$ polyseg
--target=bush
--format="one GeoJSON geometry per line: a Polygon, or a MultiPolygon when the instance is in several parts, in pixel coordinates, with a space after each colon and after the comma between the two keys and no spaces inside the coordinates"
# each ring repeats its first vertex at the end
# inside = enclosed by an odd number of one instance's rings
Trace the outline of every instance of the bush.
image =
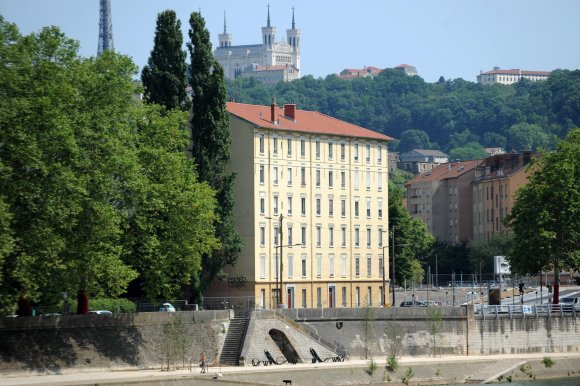
{"type": "Polygon", "coordinates": [[[542,362],[546,368],[548,368],[552,367],[555,363],[552,359],[551,357],[544,357],[542,361],[542,362]]]}
{"type": "Polygon", "coordinates": [[[116,313],[132,313],[136,311],[136,305],[131,301],[127,299],[121,298],[119,299],[94,299],[90,300],[89,305],[92,310],[108,310],[112,311],[116,313]]]}
{"type": "Polygon", "coordinates": [[[391,372],[395,372],[399,366],[397,357],[394,355],[390,355],[387,359],[387,367],[391,372]]]}
{"type": "Polygon", "coordinates": [[[367,370],[366,370],[368,374],[372,376],[377,369],[377,364],[372,358],[371,360],[368,364],[367,370]]]}

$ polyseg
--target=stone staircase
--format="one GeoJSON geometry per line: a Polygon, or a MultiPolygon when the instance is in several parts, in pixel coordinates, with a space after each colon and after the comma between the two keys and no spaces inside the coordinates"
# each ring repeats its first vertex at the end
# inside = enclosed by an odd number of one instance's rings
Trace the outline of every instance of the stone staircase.
{"type": "Polygon", "coordinates": [[[226,337],[223,346],[220,357],[220,364],[224,365],[239,366],[239,357],[246,333],[249,320],[248,316],[240,315],[236,315],[230,322],[226,337]]]}

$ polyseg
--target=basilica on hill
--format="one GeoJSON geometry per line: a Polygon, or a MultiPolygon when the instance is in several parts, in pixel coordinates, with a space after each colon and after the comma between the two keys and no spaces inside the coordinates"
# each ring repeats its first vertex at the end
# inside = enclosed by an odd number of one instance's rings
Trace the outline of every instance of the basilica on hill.
{"type": "Polygon", "coordinates": [[[286,39],[276,43],[276,27],[271,25],[270,16],[270,9],[268,4],[267,25],[261,28],[262,40],[260,44],[238,45],[232,45],[232,34],[228,33],[224,13],[224,31],[219,36],[219,43],[214,52],[214,56],[224,69],[224,73],[227,78],[234,79],[242,77],[254,77],[268,84],[274,84],[281,81],[290,81],[300,78],[300,30],[295,28],[294,8],[292,8],[292,23],[291,28],[286,30],[286,39]]]}

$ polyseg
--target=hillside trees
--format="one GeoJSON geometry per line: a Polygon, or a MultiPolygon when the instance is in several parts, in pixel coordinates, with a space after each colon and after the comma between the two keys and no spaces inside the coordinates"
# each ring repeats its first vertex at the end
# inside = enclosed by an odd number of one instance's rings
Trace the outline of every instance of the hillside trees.
{"type": "Polygon", "coordinates": [[[216,235],[221,243],[221,249],[212,253],[203,254],[203,269],[194,289],[199,302],[201,296],[215,278],[222,274],[222,268],[227,264],[234,264],[241,249],[242,240],[235,228],[233,212],[234,207],[233,190],[235,174],[228,169],[231,141],[228,115],[225,104],[226,100],[226,93],[223,70],[213,56],[209,33],[205,26],[205,22],[200,13],[193,12],[190,17],[190,23],[188,47],[191,59],[191,83],[193,96],[190,118],[191,140],[191,154],[197,165],[199,179],[206,182],[216,191],[217,207],[216,235]]]}
{"type": "Polygon", "coordinates": [[[556,151],[544,153],[539,159],[533,161],[530,166],[532,172],[529,183],[518,190],[512,211],[504,221],[514,233],[513,249],[508,257],[513,273],[534,275],[542,271],[554,271],[555,275],[553,302],[557,304],[559,300],[559,273],[565,269],[580,270],[580,128],[571,130],[566,139],[558,144],[556,151]]]}
{"type": "Polygon", "coordinates": [[[186,91],[187,82],[186,77],[186,52],[182,50],[183,42],[181,27],[181,22],[177,19],[175,11],[167,10],[158,15],[153,49],[149,58],[148,63],[143,69],[141,77],[144,89],[144,98],[146,102],[158,104],[164,106],[169,110],[177,108],[188,111],[188,105],[186,91]]]}

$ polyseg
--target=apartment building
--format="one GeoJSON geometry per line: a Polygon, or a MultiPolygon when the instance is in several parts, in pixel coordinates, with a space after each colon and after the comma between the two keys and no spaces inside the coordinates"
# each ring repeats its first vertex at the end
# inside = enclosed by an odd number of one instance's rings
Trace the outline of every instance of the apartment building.
{"type": "Polygon", "coordinates": [[[489,240],[498,234],[505,234],[507,230],[503,223],[503,219],[511,212],[517,189],[528,183],[528,177],[525,166],[531,161],[532,154],[529,150],[520,154],[514,153],[500,154],[487,158],[476,168],[472,185],[473,202],[472,206],[473,214],[473,234],[474,240],[489,240]]]}
{"type": "Polygon", "coordinates": [[[430,171],[421,174],[406,183],[407,193],[407,208],[412,217],[423,221],[427,226],[428,230],[440,240],[456,243],[472,239],[472,191],[471,184],[474,178],[475,168],[481,163],[480,159],[460,162],[443,164],[436,166],[430,171]]]}
{"type": "Polygon", "coordinates": [[[256,307],[265,308],[287,307],[291,308],[380,306],[388,297],[388,264],[384,267],[383,251],[388,251],[388,236],[384,233],[388,228],[388,163],[387,144],[390,137],[342,121],[317,112],[298,110],[294,104],[263,106],[230,102],[227,106],[231,119],[232,150],[231,167],[237,174],[235,185],[237,228],[244,240],[244,246],[236,265],[226,267],[229,279],[213,286],[208,296],[245,296],[255,300],[256,307]],[[386,298],[382,296],[384,282],[386,298]],[[229,287],[230,281],[238,284],[229,287]]]}
{"type": "Polygon", "coordinates": [[[518,69],[513,69],[505,70],[495,66],[494,69],[486,72],[480,71],[480,73],[477,77],[477,82],[480,84],[487,85],[500,83],[501,84],[512,84],[517,82],[521,79],[527,79],[533,81],[542,81],[548,79],[550,72],[546,71],[530,71],[518,69]]]}

